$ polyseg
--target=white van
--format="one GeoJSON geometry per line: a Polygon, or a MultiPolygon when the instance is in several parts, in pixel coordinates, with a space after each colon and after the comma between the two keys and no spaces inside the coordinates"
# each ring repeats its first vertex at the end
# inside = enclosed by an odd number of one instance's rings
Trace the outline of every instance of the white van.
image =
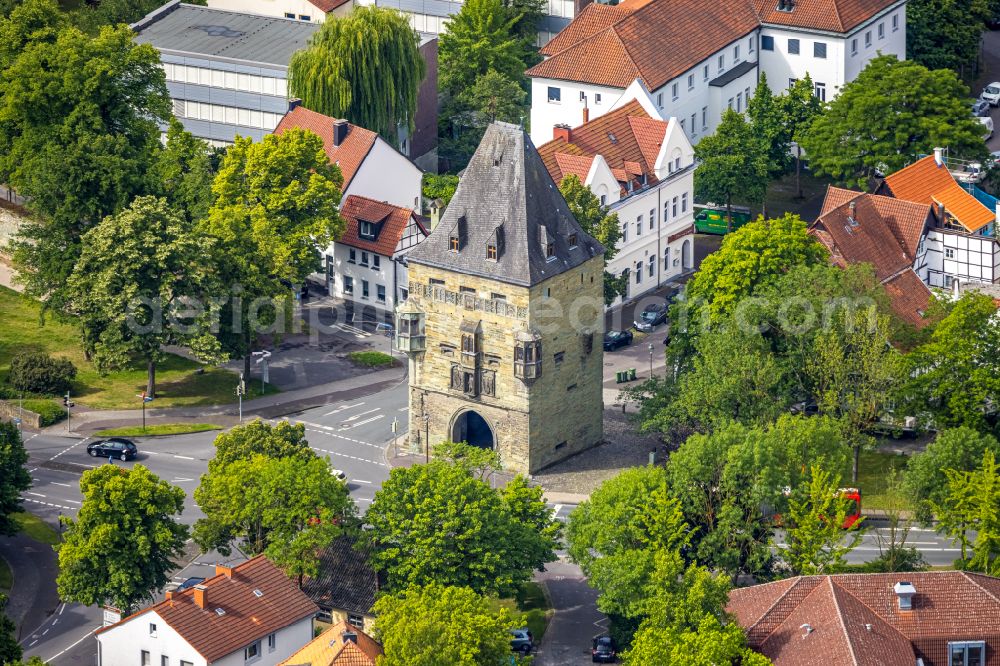
{"type": "Polygon", "coordinates": [[[993,136],[994,130],[994,126],[993,119],[989,117],[977,117],[977,120],[981,122],[987,131],[985,136],[985,140],[989,140],[993,136]]]}

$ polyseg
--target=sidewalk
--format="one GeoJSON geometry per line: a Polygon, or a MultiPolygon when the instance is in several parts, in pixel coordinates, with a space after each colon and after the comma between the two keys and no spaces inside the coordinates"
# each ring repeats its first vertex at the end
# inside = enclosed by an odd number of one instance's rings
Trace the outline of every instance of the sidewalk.
{"type": "MultiPolygon", "coordinates": [[[[244,420],[254,417],[273,418],[315,407],[377,393],[390,388],[406,380],[406,371],[404,367],[378,371],[321,384],[244,401],[242,410],[244,420]]],[[[239,419],[238,405],[230,403],[223,405],[153,409],[146,408],[146,425],[158,423],[186,423],[209,422],[225,426],[236,425],[239,419]]],[[[142,410],[103,410],[81,411],[72,415],[70,432],[82,434],[101,429],[138,424],[142,422],[142,410]]],[[[66,423],[62,422],[41,430],[44,434],[63,435],[67,434],[66,423]]]]}

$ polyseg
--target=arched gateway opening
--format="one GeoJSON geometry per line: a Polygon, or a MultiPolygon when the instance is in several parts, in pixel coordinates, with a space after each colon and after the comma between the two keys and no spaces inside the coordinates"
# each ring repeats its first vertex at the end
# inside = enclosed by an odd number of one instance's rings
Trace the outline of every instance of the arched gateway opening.
{"type": "Polygon", "coordinates": [[[457,417],[452,429],[452,442],[465,442],[473,446],[491,449],[495,446],[494,434],[488,422],[477,412],[469,410],[462,413],[457,417]]]}

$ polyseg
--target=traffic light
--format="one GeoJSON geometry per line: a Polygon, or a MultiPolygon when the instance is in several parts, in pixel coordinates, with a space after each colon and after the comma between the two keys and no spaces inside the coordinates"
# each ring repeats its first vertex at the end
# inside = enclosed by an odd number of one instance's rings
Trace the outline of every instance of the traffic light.
{"type": "Polygon", "coordinates": [[[71,408],[75,406],[75,403],[70,400],[70,394],[68,393],[63,396],[63,406],[67,408],[71,408]]]}

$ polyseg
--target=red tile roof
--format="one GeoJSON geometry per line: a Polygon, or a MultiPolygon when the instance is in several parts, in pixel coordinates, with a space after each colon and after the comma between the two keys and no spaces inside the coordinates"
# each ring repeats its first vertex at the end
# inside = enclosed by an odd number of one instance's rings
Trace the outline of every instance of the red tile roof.
{"type": "Polygon", "coordinates": [[[894,311],[900,318],[919,329],[924,327],[930,323],[925,317],[931,298],[931,292],[926,285],[912,269],[908,269],[885,281],[883,285],[890,298],[890,304],[894,311]]]}
{"type": "Polygon", "coordinates": [[[313,5],[325,13],[329,13],[335,9],[351,2],[351,0],[307,0],[313,5]]]}
{"type": "Polygon", "coordinates": [[[348,124],[348,134],[340,146],[333,146],[333,128],[334,118],[298,106],[284,116],[272,133],[279,135],[290,128],[296,127],[312,131],[322,138],[325,150],[331,162],[339,166],[344,178],[343,188],[346,189],[374,145],[378,137],[377,133],[353,124],[348,124]]]}
{"type": "Polygon", "coordinates": [[[874,16],[884,9],[898,2],[900,0],[795,0],[792,11],[779,11],[777,0],[752,0],[762,23],[776,24],[797,27],[810,28],[844,33],[874,16]]]}
{"type": "Polygon", "coordinates": [[[768,657],[777,666],[801,666],[807,664],[856,664],[862,666],[913,666],[919,656],[928,664],[947,664],[947,642],[957,640],[987,640],[988,655],[995,655],[1000,645],[1000,579],[958,571],[876,574],[855,574],[803,577],[732,590],[727,608],[746,630],[750,647],[768,657]],[[900,611],[893,588],[894,583],[909,581],[916,587],[913,611],[900,611]]]}
{"type": "Polygon", "coordinates": [[[845,33],[899,0],[796,0],[792,11],[777,11],[777,0],[719,0],[712,2],[697,0],[651,0],[644,2],[633,1],[614,6],[591,3],[540,51],[547,59],[527,71],[529,77],[557,79],[623,88],[639,77],[651,91],[691,69],[727,45],[752,31],[763,23],[777,24],[845,33]]]}
{"type": "Polygon", "coordinates": [[[375,666],[379,656],[383,654],[382,646],[364,632],[347,624],[345,620],[332,626],[279,665],[280,666],[301,666],[305,664],[312,666],[375,666]],[[343,636],[346,631],[355,634],[357,642],[345,640],[343,636]]]}
{"type": "Polygon", "coordinates": [[[232,568],[231,575],[220,574],[204,581],[207,606],[201,609],[194,601],[195,587],[173,594],[171,598],[136,613],[111,626],[96,630],[96,634],[111,631],[117,627],[149,612],[155,612],[202,656],[210,663],[276,631],[315,614],[319,609],[284,573],[263,556],[258,556],[232,568]],[[259,590],[262,594],[258,597],[254,590],[259,590]]]}
{"type": "Polygon", "coordinates": [[[641,185],[641,178],[630,178],[645,174],[649,184],[657,182],[654,172],[655,162],[669,126],[668,122],[651,118],[638,101],[634,100],[625,105],[569,131],[569,143],[560,137],[538,147],[539,155],[553,179],[558,185],[566,175],[577,174],[583,180],[588,173],[594,157],[599,154],[606,160],[616,178],[624,185],[630,179],[641,185]]]}
{"type": "Polygon", "coordinates": [[[960,186],[945,165],[936,164],[934,155],[929,155],[886,177],[882,189],[888,188],[893,197],[916,203],[944,205],[946,212],[956,219],[968,232],[975,232],[995,220],[995,212],[988,209],[960,186]]]}
{"type": "MultiPolygon", "coordinates": [[[[374,252],[383,256],[392,257],[409,222],[416,217],[411,210],[357,195],[350,195],[341,202],[340,212],[346,223],[344,234],[337,242],[363,250],[374,252]],[[363,238],[360,234],[360,221],[371,222],[375,227],[376,235],[374,239],[363,238]]],[[[417,221],[426,236],[428,231],[417,221]]]]}
{"type": "Polygon", "coordinates": [[[648,3],[626,4],[615,11],[587,7],[570,25],[547,45],[542,53],[551,56],[526,72],[529,77],[558,79],[624,88],[637,78],[641,78],[650,90],[656,89],[709,57],[725,45],[749,33],[760,25],[749,0],[727,0],[719,2],[704,2],[700,0],[652,0],[648,3]]]}
{"type": "Polygon", "coordinates": [[[930,206],[886,197],[830,187],[824,200],[821,216],[810,226],[810,232],[830,251],[832,263],[842,267],[858,263],[868,263],[872,265],[879,280],[884,286],[894,310],[902,319],[919,328],[926,325],[922,315],[927,309],[931,292],[912,269],[920,239],[924,234],[930,220],[930,206]]]}

